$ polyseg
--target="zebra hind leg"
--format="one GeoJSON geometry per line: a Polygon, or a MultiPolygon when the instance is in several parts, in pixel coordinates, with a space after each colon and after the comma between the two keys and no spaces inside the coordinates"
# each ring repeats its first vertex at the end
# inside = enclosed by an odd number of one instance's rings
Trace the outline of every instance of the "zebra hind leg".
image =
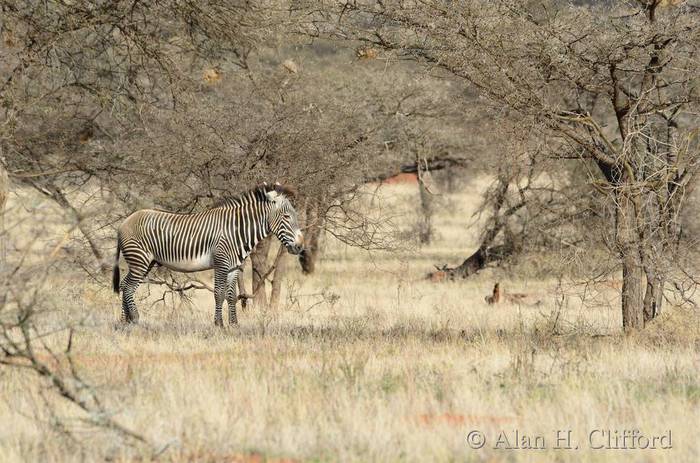
{"type": "Polygon", "coordinates": [[[156,263],[155,261],[146,261],[142,262],[130,260],[126,255],[129,266],[129,271],[125,277],[121,285],[123,289],[122,298],[122,321],[126,323],[137,323],[139,320],[139,314],[134,299],[134,295],[136,290],[140,284],[145,278],[156,263]]]}
{"type": "Polygon", "coordinates": [[[137,323],[139,319],[139,314],[134,299],[134,294],[143,278],[136,275],[130,271],[129,271],[121,284],[122,290],[122,321],[126,323],[137,323]]]}

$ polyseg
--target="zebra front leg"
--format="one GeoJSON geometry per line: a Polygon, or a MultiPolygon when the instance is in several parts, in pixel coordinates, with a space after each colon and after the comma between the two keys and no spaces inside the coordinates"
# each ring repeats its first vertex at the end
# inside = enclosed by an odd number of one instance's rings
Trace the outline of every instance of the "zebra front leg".
{"type": "Polygon", "coordinates": [[[240,268],[236,268],[229,272],[227,280],[228,287],[227,296],[227,301],[229,312],[229,325],[238,325],[237,318],[236,309],[237,297],[238,281],[240,274],[240,268]]]}
{"type": "Polygon", "coordinates": [[[227,281],[229,272],[225,269],[215,268],[214,273],[214,285],[215,307],[215,326],[223,326],[222,305],[228,288],[227,281]]]}

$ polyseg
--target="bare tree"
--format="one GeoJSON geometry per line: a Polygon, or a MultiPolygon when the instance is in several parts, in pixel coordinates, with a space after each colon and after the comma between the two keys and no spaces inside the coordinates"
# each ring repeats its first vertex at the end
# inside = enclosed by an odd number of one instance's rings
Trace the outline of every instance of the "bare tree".
{"type": "Polygon", "coordinates": [[[89,375],[74,358],[74,338],[85,327],[86,315],[67,311],[61,303],[65,295],[62,280],[56,278],[56,273],[65,274],[76,271],[68,268],[65,261],[56,258],[57,244],[50,238],[55,222],[46,216],[41,224],[23,225],[21,217],[9,217],[8,227],[24,231],[10,235],[7,263],[0,268],[0,375],[8,373],[17,376],[27,375],[43,384],[40,394],[42,402],[41,416],[50,417],[49,423],[58,433],[72,438],[67,442],[80,443],[75,434],[84,432],[85,424],[94,430],[108,433],[110,439],[116,438],[127,445],[155,455],[155,447],[141,434],[121,424],[103,400],[101,390],[90,380],[89,375]]]}
{"type": "MultiPolygon", "coordinates": [[[[112,244],[114,224],[135,208],[154,206],[180,212],[208,206],[220,196],[236,193],[263,181],[279,180],[295,185],[303,194],[299,202],[322,199],[321,212],[348,193],[379,165],[394,163],[402,156],[397,127],[426,116],[415,110],[430,100],[426,88],[408,82],[409,71],[398,73],[408,84],[396,87],[394,77],[375,72],[385,65],[351,58],[353,50],[335,51],[333,73],[316,65],[317,56],[326,52],[323,43],[295,39],[297,19],[285,2],[231,4],[224,2],[111,2],[108,8],[52,2],[36,9],[32,1],[1,1],[3,15],[1,27],[6,46],[0,51],[0,67],[7,77],[1,82],[0,143],[5,152],[9,174],[18,184],[30,186],[62,206],[81,236],[71,243],[76,258],[96,279],[112,244]]],[[[200,283],[187,280],[178,289],[200,283]]]]}
{"type": "Polygon", "coordinates": [[[488,98],[502,117],[523,121],[534,129],[531,136],[546,142],[551,156],[564,160],[577,157],[584,165],[590,185],[607,199],[610,213],[608,227],[603,231],[623,270],[622,311],[625,330],[640,328],[659,312],[665,280],[671,277],[674,251],[680,232],[678,224],[687,186],[697,172],[699,153],[696,137],[700,99],[697,89],[697,61],[700,27],[696,2],[645,0],[562,8],[558,2],[473,1],[450,7],[442,2],[421,2],[408,6],[398,2],[359,2],[320,12],[306,29],[311,33],[353,38],[442,70],[488,98]]]}
{"type": "MultiPolygon", "coordinates": [[[[0,166],[7,170],[14,189],[31,188],[62,208],[70,227],[65,240],[31,259],[51,260],[42,269],[71,268],[76,261],[102,285],[107,281],[99,272],[114,243],[114,226],[132,210],[147,206],[186,212],[207,206],[225,195],[240,192],[264,180],[291,183],[304,193],[298,202],[324,197],[323,214],[331,204],[348,208],[354,188],[376,164],[394,162],[400,150],[386,150],[385,135],[406,118],[395,113],[412,102],[415,88],[392,88],[392,79],[373,70],[381,65],[334,57],[340,64],[333,75],[313,66],[318,44],[299,43],[288,33],[290,13],[279,3],[113,1],[105,4],[0,0],[0,32],[4,42],[0,49],[0,166]],[[361,78],[347,80],[350,71],[361,78]]],[[[45,302],[42,273],[24,265],[22,256],[14,252],[7,265],[0,268],[0,365],[13,371],[25,370],[44,378],[58,396],[76,405],[90,423],[116,431],[131,442],[143,442],[139,435],[119,425],[100,401],[100,395],[71,360],[72,332],[81,328],[79,321],[54,326],[47,323],[54,309],[45,302]]],[[[159,275],[152,279],[182,292],[207,286],[192,275],[185,279],[159,275]]],[[[278,261],[273,276],[271,303],[280,298],[285,267],[278,261]]],[[[342,236],[362,236],[355,242],[370,245],[375,235],[359,230],[342,236]]]]}

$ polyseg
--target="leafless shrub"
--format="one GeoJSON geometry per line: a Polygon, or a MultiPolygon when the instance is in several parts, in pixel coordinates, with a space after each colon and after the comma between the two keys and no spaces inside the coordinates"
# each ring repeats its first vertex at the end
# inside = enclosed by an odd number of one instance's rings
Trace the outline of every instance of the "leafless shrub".
{"type": "Polygon", "coordinates": [[[419,3],[407,8],[400,2],[361,2],[323,9],[307,25],[307,33],[354,39],[441,70],[487,98],[497,113],[529,126],[531,139],[539,141],[554,160],[576,159],[581,163],[579,171],[605,202],[606,225],[597,231],[623,270],[622,308],[624,329],[641,328],[660,311],[666,281],[674,278],[680,231],[679,220],[688,187],[698,170],[700,156],[696,139],[699,101],[694,84],[700,29],[695,2],[669,3],[654,0],[564,8],[557,2],[536,3],[503,1],[471,1],[452,8],[440,2],[419,3]]]}
{"type": "MultiPolygon", "coordinates": [[[[26,375],[30,383],[38,379],[41,387],[35,396],[32,388],[16,392],[15,396],[6,398],[11,404],[38,398],[41,402],[34,418],[38,420],[45,420],[52,430],[67,438],[69,445],[80,447],[89,443],[76,436],[88,429],[108,434],[109,438],[134,449],[138,453],[144,452],[154,455],[155,447],[139,433],[121,424],[103,400],[100,390],[74,359],[74,336],[84,329],[89,329],[88,314],[79,314],[67,308],[62,298],[68,296],[68,290],[61,290],[61,283],[54,278],[54,274],[66,271],[65,262],[57,257],[55,242],[49,240],[44,227],[34,226],[31,232],[19,235],[14,233],[8,244],[7,262],[0,269],[0,375],[9,374],[19,381],[26,375]]],[[[24,226],[16,220],[8,220],[8,227],[11,231],[24,226]]]]}
{"type": "MultiPolygon", "coordinates": [[[[380,249],[378,229],[387,229],[375,219],[367,220],[360,209],[350,204],[356,188],[405,157],[402,145],[411,134],[403,129],[439,115],[434,83],[414,82],[408,69],[392,68],[387,76],[385,64],[347,60],[353,49],[334,51],[332,69],[312,65],[322,45],[298,39],[296,10],[282,3],[231,5],[214,2],[113,2],[107,9],[50,2],[43,8],[34,8],[31,1],[3,1],[4,18],[0,27],[11,46],[0,53],[0,68],[8,76],[0,84],[4,103],[0,118],[0,140],[9,174],[16,183],[33,187],[66,210],[81,236],[65,244],[82,267],[98,281],[112,253],[114,225],[136,208],[153,207],[185,212],[210,206],[219,196],[236,193],[262,181],[282,181],[295,185],[301,193],[298,204],[317,203],[316,211],[332,215],[314,218],[317,235],[322,228],[354,245],[380,249]]],[[[180,292],[190,284],[176,286],[180,292]]]]}

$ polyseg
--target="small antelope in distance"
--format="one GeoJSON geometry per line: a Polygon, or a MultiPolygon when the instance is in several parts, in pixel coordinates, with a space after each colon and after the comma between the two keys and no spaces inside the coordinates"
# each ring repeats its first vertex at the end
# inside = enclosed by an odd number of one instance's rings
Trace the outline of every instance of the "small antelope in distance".
{"type": "Polygon", "coordinates": [[[506,293],[501,291],[500,282],[496,282],[493,288],[492,294],[483,298],[488,305],[498,304],[502,302],[534,306],[541,305],[542,301],[534,295],[523,293],[506,293]]]}
{"type": "Polygon", "coordinates": [[[486,303],[490,305],[500,303],[501,296],[500,289],[500,284],[498,281],[494,286],[493,290],[492,295],[484,297],[486,303]]]}
{"type": "Polygon", "coordinates": [[[245,260],[259,242],[273,232],[291,254],[300,254],[303,250],[303,235],[298,224],[297,213],[289,200],[293,197],[293,190],[278,184],[272,185],[264,184],[235,197],[226,198],[212,209],[192,214],[181,214],[149,209],[136,211],[123,222],[118,231],[118,242],[113,271],[113,289],[117,294],[122,287],[122,321],[129,323],[138,322],[139,314],[134,301],[134,293],[154,265],[158,264],[179,272],[193,272],[214,269],[215,325],[223,326],[222,306],[225,297],[229,306],[229,325],[236,325],[237,283],[245,260]],[[121,251],[130,269],[120,285],[119,259],[121,251]]]}

